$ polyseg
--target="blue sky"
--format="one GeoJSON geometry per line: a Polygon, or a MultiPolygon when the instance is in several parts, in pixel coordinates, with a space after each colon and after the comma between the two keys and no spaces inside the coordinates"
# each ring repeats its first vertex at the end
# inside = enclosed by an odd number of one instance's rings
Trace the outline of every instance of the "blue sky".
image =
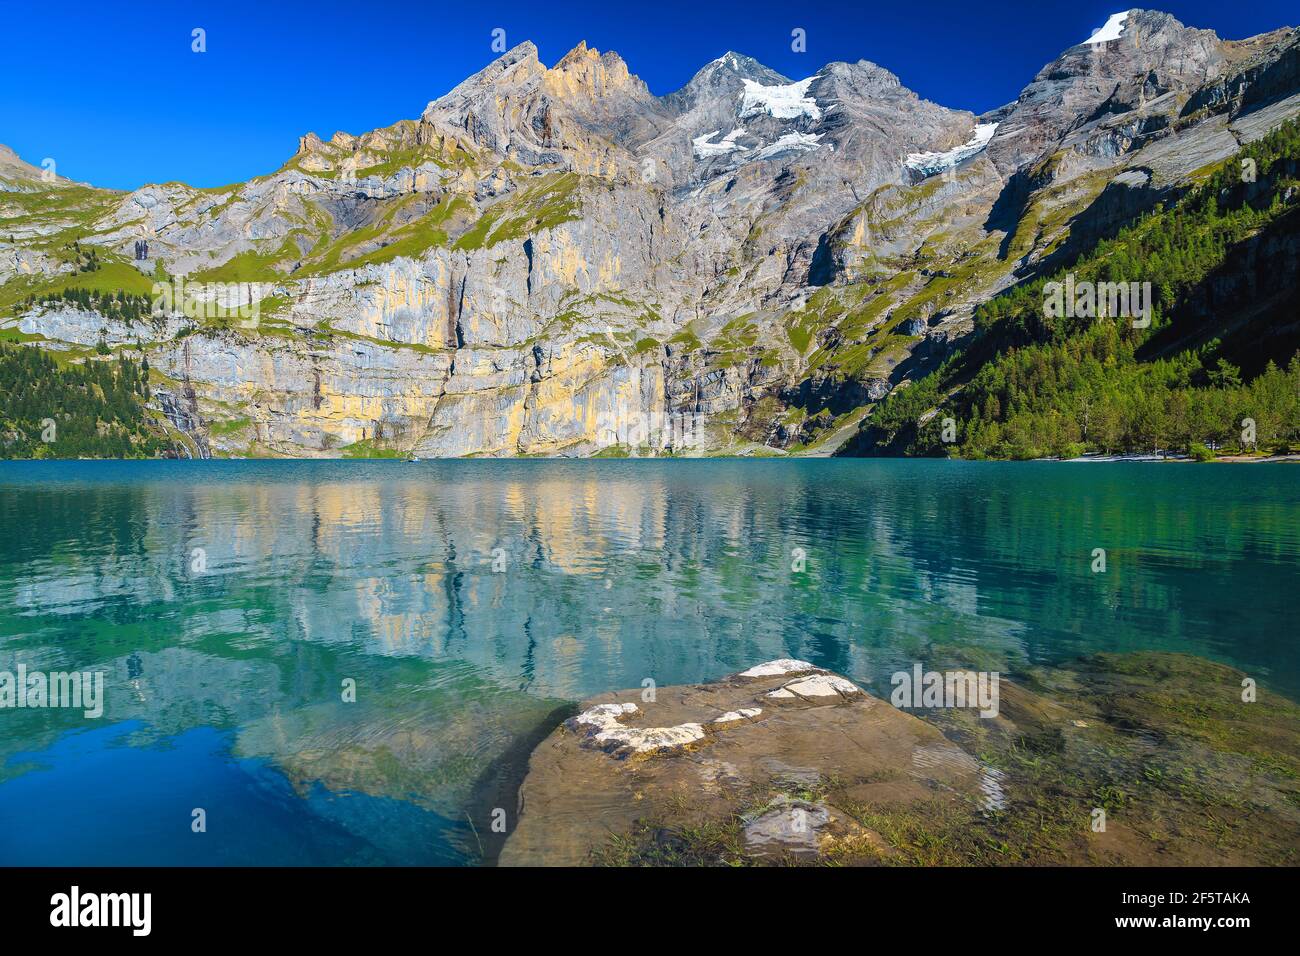
{"type": "MultiPolygon", "coordinates": [[[[493,59],[491,31],[504,28],[509,46],[530,38],[550,65],[582,39],[601,50],[616,49],[657,95],[679,88],[702,64],[732,48],[798,79],[832,60],[870,59],[897,73],[908,87],[944,105],[981,112],[1012,100],[1041,66],[1103,24],[1123,0],[1025,3],[1006,0],[935,0],[907,3],[777,3],[770,0],[631,3],[564,0],[459,4],[445,2],[248,0],[65,0],[57,4],[7,2],[0,34],[0,140],[35,165],[50,156],[63,176],[119,189],[177,179],[198,186],[222,185],[274,170],[294,152],[298,136],[312,130],[327,138],[337,128],[357,133],[419,115],[426,104],[493,59]],[[191,30],[206,29],[207,53],[191,52],[191,30]],[[791,52],[791,30],[806,30],[807,53],[791,52]]],[[[1300,20],[1295,0],[1167,0],[1159,5],[1187,23],[1238,39],[1300,20]]]]}

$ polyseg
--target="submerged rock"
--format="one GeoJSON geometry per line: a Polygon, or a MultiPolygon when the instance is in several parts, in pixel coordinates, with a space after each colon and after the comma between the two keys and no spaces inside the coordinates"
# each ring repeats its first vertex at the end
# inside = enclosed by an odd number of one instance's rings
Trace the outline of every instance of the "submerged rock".
{"type": "Polygon", "coordinates": [[[818,856],[823,831],[831,821],[831,813],[824,804],[802,800],[784,798],[777,801],[776,806],[763,812],[745,825],[743,835],[746,847],[757,856],[764,856],[774,852],[778,856],[788,853],[797,856],[818,856]]]}
{"type": "Polygon", "coordinates": [[[713,684],[658,688],[652,702],[639,689],[604,695],[546,738],[533,753],[519,796],[520,816],[498,859],[503,865],[813,863],[921,865],[1293,865],[1300,856],[1300,706],[1274,694],[1246,695],[1247,675],[1217,663],[1179,654],[1145,652],[1088,657],[1070,666],[1026,670],[1018,682],[1001,681],[1001,712],[989,719],[968,708],[938,709],[917,717],[808,662],[785,660],[762,663],[713,684]]]}
{"type": "Polygon", "coordinates": [[[715,683],[658,688],[653,702],[641,699],[642,690],[628,690],[585,702],[581,713],[551,734],[533,753],[520,795],[520,817],[499,858],[502,865],[587,864],[611,837],[633,832],[641,821],[666,821],[677,827],[744,826],[736,850],[757,859],[814,859],[846,841],[884,842],[822,798],[832,783],[837,787],[905,776],[917,786],[915,796],[980,794],[980,765],[924,722],[864,692],[850,681],[803,661],[781,660],[759,665],[715,683]],[[954,753],[958,759],[918,758],[917,754],[954,753]]]}

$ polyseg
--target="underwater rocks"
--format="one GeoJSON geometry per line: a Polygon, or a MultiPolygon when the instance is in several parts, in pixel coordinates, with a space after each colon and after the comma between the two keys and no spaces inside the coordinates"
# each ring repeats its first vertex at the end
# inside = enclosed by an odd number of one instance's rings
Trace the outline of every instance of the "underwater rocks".
{"type": "Polygon", "coordinates": [[[830,863],[856,865],[1294,865],[1300,856],[1300,708],[1230,667],[1187,655],[1145,652],[1087,657],[1069,665],[1027,669],[1013,682],[1003,678],[997,716],[983,718],[972,708],[930,708],[915,716],[810,663],[788,659],[766,662],[714,683],[621,691],[585,702],[579,715],[556,729],[533,751],[519,795],[519,816],[498,860],[503,865],[685,865],[830,863]]]}
{"type": "Polygon", "coordinates": [[[534,751],[520,794],[520,817],[499,858],[503,865],[571,865],[589,863],[611,836],[634,831],[640,821],[672,819],[675,825],[718,826],[744,819],[743,845],[754,859],[816,858],[847,841],[882,841],[821,796],[830,784],[869,785],[903,768],[912,793],[977,794],[980,786],[979,764],[926,723],[870,695],[846,679],[802,661],[782,660],[762,664],[714,683],[618,692],[584,703],[581,713],[556,730],[534,751]]]}
{"type": "Polygon", "coordinates": [[[753,855],[761,857],[788,854],[805,857],[817,857],[824,832],[832,820],[831,811],[819,802],[780,797],[773,806],[746,822],[743,834],[744,843],[753,855]]]}

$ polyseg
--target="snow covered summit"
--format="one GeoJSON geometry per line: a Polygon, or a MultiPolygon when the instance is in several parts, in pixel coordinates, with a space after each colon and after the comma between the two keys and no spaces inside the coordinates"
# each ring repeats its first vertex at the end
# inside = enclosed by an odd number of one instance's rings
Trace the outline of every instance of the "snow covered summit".
{"type": "Polygon", "coordinates": [[[1103,27],[1097,31],[1087,40],[1083,42],[1087,45],[1098,45],[1121,38],[1129,15],[1128,11],[1111,15],[1103,27]]]}

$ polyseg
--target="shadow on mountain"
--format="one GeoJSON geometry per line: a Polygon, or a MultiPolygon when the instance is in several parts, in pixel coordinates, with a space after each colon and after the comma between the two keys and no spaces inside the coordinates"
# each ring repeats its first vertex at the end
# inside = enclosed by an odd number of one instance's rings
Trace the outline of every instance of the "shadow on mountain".
{"type": "Polygon", "coordinates": [[[1161,203],[1172,203],[1185,194],[1186,188],[1159,188],[1151,185],[1150,170],[1135,168],[1124,172],[1111,181],[1089,205],[1070,220],[1068,239],[1039,262],[1037,268],[1042,275],[1067,268],[1102,242],[1114,238],[1126,227],[1161,203]]]}
{"type": "Polygon", "coordinates": [[[1293,210],[1230,251],[1223,262],[1181,302],[1172,322],[1145,342],[1137,354],[1139,360],[1150,361],[1220,340],[1216,354],[1238,367],[1247,378],[1262,373],[1270,357],[1293,355],[1300,347],[1300,210],[1293,210]]]}
{"type": "Polygon", "coordinates": [[[995,201],[985,222],[983,227],[986,232],[1003,231],[1004,237],[998,248],[998,258],[1005,260],[1009,254],[1010,248],[1020,222],[1025,214],[1035,186],[1028,171],[1022,169],[1012,175],[995,201]]]}

